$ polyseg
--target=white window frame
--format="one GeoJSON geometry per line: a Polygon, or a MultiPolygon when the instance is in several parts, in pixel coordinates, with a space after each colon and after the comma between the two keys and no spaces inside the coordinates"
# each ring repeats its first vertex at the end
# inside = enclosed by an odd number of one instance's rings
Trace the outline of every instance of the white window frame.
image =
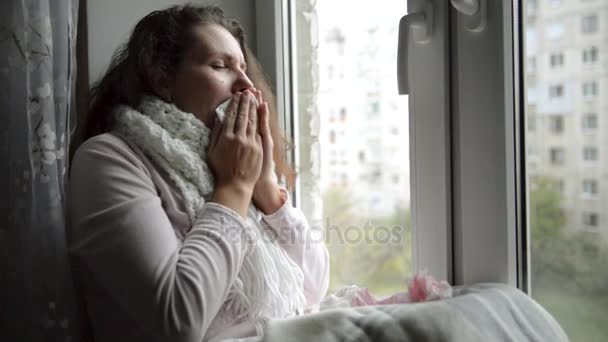
{"type": "MultiPolygon", "coordinates": [[[[450,148],[450,130],[448,89],[449,83],[447,40],[449,36],[447,17],[450,9],[449,2],[438,2],[435,11],[437,22],[442,23],[441,28],[435,28],[434,33],[438,39],[425,46],[419,46],[410,58],[417,68],[410,68],[411,78],[416,80],[418,101],[410,97],[410,147],[411,207],[413,231],[412,244],[412,266],[414,271],[424,269],[437,278],[452,281],[451,203],[450,148]],[[444,54],[431,54],[422,52],[425,48],[438,49],[446,49],[444,54]],[[425,95],[427,89],[434,89],[435,95],[425,95]],[[426,62],[426,67],[420,67],[421,62],[426,62]],[[437,101],[438,95],[445,100],[437,101]]],[[[281,121],[281,125],[295,145],[299,145],[297,133],[298,129],[296,80],[297,75],[290,71],[290,64],[297,64],[284,42],[289,42],[294,37],[287,37],[289,30],[288,23],[293,22],[293,14],[289,7],[289,0],[255,0],[256,13],[257,37],[274,37],[274,39],[257,39],[257,55],[264,70],[269,74],[278,98],[278,111],[285,114],[281,121]]],[[[292,198],[296,206],[301,205],[301,187],[298,181],[292,198]]],[[[408,11],[415,11],[423,1],[409,0],[408,11]]],[[[300,157],[297,147],[292,159],[297,168],[300,157]]]]}
{"type": "MultiPolygon", "coordinates": [[[[523,42],[518,23],[513,24],[513,13],[520,13],[518,2],[510,1],[493,2],[486,8],[488,21],[484,30],[477,32],[467,29],[468,17],[450,7],[448,16],[448,2],[432,1],[442,7],[438,12],[444,22],[450,22],[450,27],[438,30],[442,35],[449,31],[451,56],[434,55],[434,59],[421,55],[411,57],[416,66],[410,76],[421,88],[418,93],[436,91],[437,83],[451,87],[450,102],[435,101],[443,110],[433,112],[418,108],[410,109],[412,214],[414,225],[424,228],[415,230],[413,266],[426,265],[434,276],[461,284],[489,281],[507,283],[528,290],[527,233],[525,227],[525,171],[523,161],[523,125],[520,114],[525,102],[519,90],[523,89],[519,62],[522,51],[519,45],[523,42]],[[420,80],[427,74],[420,61],[425,58],[436,67],[446,68],[445,63],[451,58],[449,76],[425,89],[420,80]]],[[[287,18],[284,10],[288,0],[256,0],[258,37],[275,37],[273,50],[263,46],[273,39],[258,39],[258,52],[275,51],[265,57],[258,53],[261,64],[267,72],[275,66],[274,84],[279,98],[279,110],[283,113],[293,110],[296,99],[285,97],[295,82],[288,66],[288,50],[283,44],[287,18]],[[275,30],[267,29],[270,24],[275,30]]],[[[284,116],[282,124],[297,146],[298,140],[294,133],[297,117],[284,116]]],[[[412,11],[425,2],[420,0],[408,0],[408,11],[412,11]]],[[[438,90],[444,96],[450,89],[438,90]]],[[[299,204],[296,186],[295,204],[299,204]]],[[[297,150],[293,160],[298,161],[297,150]]],[[[525,19],[518,14],[517,20],[525,19]]],[[[423,99],[417,105],[422,106],[423,99]]]]}
{"type": "Polygon", "coordinates": [[[456,283],[468,284],[483,281],[502,282],[517,286],[524,290],[529,290],[527,247],[528,239],[525,224],[525,174],[523,134],[525,127],[521,114],[525,102],[521,92],[525,76],[521,69],[520,62],[526,56],[520,46],[524,39],[519,28],[519,20],[525,20],[518,1],[501,1],[488,3],[486,28],[479,33],[466,28],[467,15],[458,13],[452,23],[452,46],[457,47],[452,65],[452,88],[458,90],[452,101],[453,154],[454,175],[453,173],[454,269],[456,283]]]}

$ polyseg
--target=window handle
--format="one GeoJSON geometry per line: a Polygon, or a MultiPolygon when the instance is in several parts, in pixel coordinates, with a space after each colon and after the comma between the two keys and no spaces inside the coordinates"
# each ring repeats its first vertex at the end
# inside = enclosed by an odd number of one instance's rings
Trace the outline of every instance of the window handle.
{"type": "Polygon", "coordinates": [[[407,14],[402,17],[399,24],[397,60],[397,75],[398,91],[400,95],[406,95],[410,93],[409,84],[408,62],[409,56],[408,49],[410,32],[410,28],[414,29],[412,34],[414,42],[419,43],[425,43],[429,41],[432,34],[433,20],[433,7],[431,2],[427,2],[423,10],[407,14]]]}
{"type": "Polygon", "coordinates": [[[454,8],[464,15],[468,17],[465,24],[467,29],[472,32],[480,32],[484,30],[486,25],[486,0],[451,0],[451,3],[454,8]]]}

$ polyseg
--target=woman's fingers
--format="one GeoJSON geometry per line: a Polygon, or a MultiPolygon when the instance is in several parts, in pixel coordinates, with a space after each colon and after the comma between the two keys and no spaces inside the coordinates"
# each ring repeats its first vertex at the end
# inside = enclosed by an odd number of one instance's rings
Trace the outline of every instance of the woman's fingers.
{"type": "Polygon", "coordinates": [[[260,119],[259,128],[261,140],[262,144],[263,152],[263,168],[266,172],[270,173],[274,172],[272,164],[273,162],[273,152],[274,144],[269,126],[269,114],[268,105],[266,101],[260,105],[260,119]]]}
{"type": "Polygon", "coordinates": [[[234,128],[234,132],[236,135],[245,136],[248,124],[248,121],[251,103],[252,95],[249,91],[245,91],[242,96],[239,104],[238,113],[236,119],[234,128]]]}
{"type": "Polygon", "coordinates": [[[234,132],[237,113],[238,108],[241,101],[240,100],[244,95],[237,91],[234,95],[231,101],[226,110],[223,125],[223,133],[231,132],[230,133],[234,132]]]}
{"type": "Polygon", "coordinates": [[[263,102],[260,106],[259,128],[259,130],[260,134],[264,136],[265,135],[270,133],[269,124],[269,113],[268,104],[267,102],[263,102]]]}
{"type": "Polygon", "coordinates": [[[249,113],[247,127],[247,134],[249,137],[253,137],[257,132],[258,128],[257,129],[258,123],[258,111],[257,106],[253,103],[254,99],[252,97],[249,109],[249,113]]]}
{"type": "Polygon", "coordinates": [[[261,90],[257,90],[256,88],[255,93],[256,98],[258,105],[259,103],[260,107],[263,102],[262,94],[261,90]]]}

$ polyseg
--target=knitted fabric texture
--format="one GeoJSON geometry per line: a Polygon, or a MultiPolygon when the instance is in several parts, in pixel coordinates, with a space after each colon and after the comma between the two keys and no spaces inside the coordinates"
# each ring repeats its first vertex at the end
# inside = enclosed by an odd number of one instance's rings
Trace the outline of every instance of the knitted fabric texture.
{"type": "MultiPolygon", "coordinates": [[[[191,222],[195,223],[197,214],[213,193],[214,185],[214,178],[206,162],[206,151],[209,141],[210,129],[191,113],[181,111],[175,105],[167,103],[156,97],[146,96],[142,100],[137,110],[127,106],[119,106],[115,112],[116,121],[115,132],[138,146],[150,158],[167,173],[183,196],[187,212],[191,222]]],[[[287,254],[274,237],[276,235],[262,219],[261,213],[251,204],[248,212],[247,225],[252,228],[255,237],[238,274],[218,315],[225,317],[234,317],[235,322],[265,318],[282,318],[292,316],[303,310],[305,299],[303,292],[303,274],[301,269],[287,254]]]]}

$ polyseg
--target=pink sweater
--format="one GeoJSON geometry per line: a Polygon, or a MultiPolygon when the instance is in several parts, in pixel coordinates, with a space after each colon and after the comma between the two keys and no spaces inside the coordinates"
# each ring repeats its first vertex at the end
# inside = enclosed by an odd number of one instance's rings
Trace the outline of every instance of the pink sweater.
{"type": "MultiPolygon", "coordinates": [[[[221,225],[246,228],[244,220],[231,209],[216,203],[207,203],[200,209],[196,222],[190,222],[184,207],[181,195],[168,176],[162,172],[135,146],[112,134],[103,134],[87,141],[76,152],[71,168],[68,202],[68,244],[77,283],[86,306],[86,311],[95,342],[134,341],[214,341],[230,337],[244,337],[262,334],[262,322],[236,322],[234,318],[218,315],[247,251],[245,241],[222,235],[221,225]]],[[[304,290],[308,306],[318,304],[327,291],[329,274],[328,253],[322,238],[311,238],[307,221],[301,211],[291,206],[289,200],[276,213],[262,216],[267,224],[279,233],[279,241],[287,253],[302,269],[304,276],[304,290]]]]}

